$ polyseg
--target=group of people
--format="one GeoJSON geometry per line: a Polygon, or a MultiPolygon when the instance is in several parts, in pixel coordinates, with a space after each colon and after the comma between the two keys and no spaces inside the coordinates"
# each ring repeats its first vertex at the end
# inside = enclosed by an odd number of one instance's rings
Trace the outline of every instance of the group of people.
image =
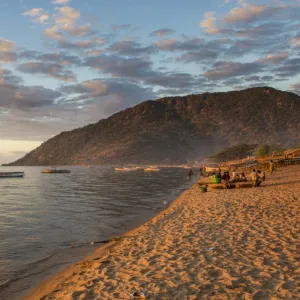
{"type": "MultiPolygon", "coordinates": [[[[207,173],[205,167],[203,169],[202,166],[199,170],[200,176],[213,176],[215,181],[215,183],[223,183],[224,187],[226,188],[230,188],[233,186],[232,183],[242,182],[247,181],[247,177],[246,177],[245,173],[243,173],[239,174],[236,170],[233,170],[230,175],[229,171],[224,171],[222,175],[221,169],[219,169],[210,173],[207,173]]],[[[266,177],[265,172],[262,170],[256,170],[254,168],[250,174],[249,178],[253,183],[253,187],[258,187],[262,184],[261,183],[265,181],[266,177]]],[[[271,176],[274,171],[276,171],[276,169],[272,160],[271,160],[269,164],[269,171],[271,176]]],[[[191,179],[191,177],[196,174],[194,174],[192,169],[190,169],[188,173],[188,178],[191,179]]]]}
{"type": "MultiPolygon", "coordinates": [[[[222,182],[224,186],[224,188],[230,188],[232,187],[232,183],[243,182],[247,181],[247,177],[246,177],[245,173],[243,173],[239,174],[235,169],[230,175],[229,171],[224,171],[222,175],[221,169],[219,169],[214,175],[217,182],[222,182]]],[[[250,175],[250,179],[253,183],[253,187],[258,187],[264,180],[265,182],[265,172],[260,170],[256,170],[254,168],[250,175]]]]}

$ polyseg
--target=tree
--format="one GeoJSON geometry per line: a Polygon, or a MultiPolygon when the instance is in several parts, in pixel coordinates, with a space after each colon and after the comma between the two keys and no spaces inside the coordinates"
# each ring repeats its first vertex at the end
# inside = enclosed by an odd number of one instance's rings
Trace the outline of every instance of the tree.
{"type": "Polygon", "coordinates": [[[271,149],[270,145],[266,144],[261,144],[258,148],[256,154],[256,155],[258,158],[262,158],[267,156],[271,154],[272,149],[271,149]]]}

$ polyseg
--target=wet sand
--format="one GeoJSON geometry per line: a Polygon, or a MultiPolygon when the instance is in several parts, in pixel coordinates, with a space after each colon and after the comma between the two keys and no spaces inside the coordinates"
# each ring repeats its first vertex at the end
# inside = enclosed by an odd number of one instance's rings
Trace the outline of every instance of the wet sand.
{"type": "Polygon", "coordinates": [[[280,169],[267,179],[261,187],[257,188],[222,190],[211,190],[202,194],[195,184],[173,202],[171,206],[150,221],[99,249],[83,261],[71,266],[63,272],[51,278],[34,290],[26,299],[132,299],[133,292],[143,292],[147,299],[273,299],[300,299],[300,253],[299,249],[300,225],[300,166],[293,166],[280,169]]]}

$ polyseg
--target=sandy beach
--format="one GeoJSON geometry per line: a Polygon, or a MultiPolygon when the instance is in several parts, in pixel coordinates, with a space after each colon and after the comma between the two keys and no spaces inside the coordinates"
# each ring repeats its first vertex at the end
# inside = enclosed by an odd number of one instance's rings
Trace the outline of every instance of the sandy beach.
{"type": "Polygon", "coordinates": [[[198,187],[194,185],[186,191],[166,210],[162,212],[152,220],[99,249],[83,261],[69,267],[63,272],[51,278],[41,285],[25,298],[30,300],[41,299],[132,299],[133,292],[141,292],[149,299],[273,299],[300,299],[300,254],[299,250],[300,224],[300,166],[291,166],[277,170],[270,178],[267,172],[267,180],[261,187],[255,188],[224,190],[210,190],[206,193],[201,193],[198,187]]]}

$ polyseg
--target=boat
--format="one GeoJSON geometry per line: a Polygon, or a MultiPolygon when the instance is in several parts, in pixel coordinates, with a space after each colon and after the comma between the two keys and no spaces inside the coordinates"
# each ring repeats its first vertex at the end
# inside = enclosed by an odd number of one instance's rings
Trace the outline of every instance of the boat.
{"type": "Polygon", "coordinates": [[[160,169],[156,167],[147,167],[149,168],[145,168],[144,171],[147,172],[156,172],[160,171],[160,169]]]}
{"type": "Polygon", "coordinates": [[[0,172],[0,178],[20,178],[24,177],[25,173],[23,172],[0,172]]]}
{"type": "Polygon", "coordinates": [[[58,169],[60,170],[56,169],[45,169],[40,173],[69,173],[72,171],[68,170],[66,170],[58,169]]]}
{"type": "Polygon", "coordinates": [[[116,172],[126,172],[135,171],[138,169],[134,168],[114,168],[116,172]]]}

